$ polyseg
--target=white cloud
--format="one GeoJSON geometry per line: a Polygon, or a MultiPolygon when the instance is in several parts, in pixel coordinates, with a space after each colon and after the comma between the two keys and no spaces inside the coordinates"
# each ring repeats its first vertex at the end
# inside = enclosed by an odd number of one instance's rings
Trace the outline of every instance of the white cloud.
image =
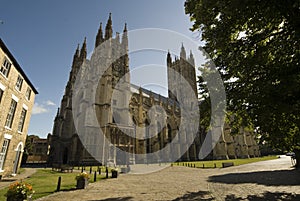
{"type": "Polygon", "coordinates": [[[47,113],[48,111],[48,109],[44,107],[44,106],[37,103],[35,103],[32,110],[32,114],[38,114],[47,113]]]}
{"type": "Polygon", "coordinates": [[[50,100],[47,100],[46,103],[47,106],[55,106],[56,104],[50,100]]]}

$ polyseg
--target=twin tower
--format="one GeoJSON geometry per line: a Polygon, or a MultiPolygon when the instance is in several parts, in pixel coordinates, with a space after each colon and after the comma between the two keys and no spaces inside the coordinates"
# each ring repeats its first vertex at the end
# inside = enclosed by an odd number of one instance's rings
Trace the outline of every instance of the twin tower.
{"type": "MultiPolygon", "coordinates": [[[[84,76],[80,70],[87,60],[86,38],[81,48],[77,47],[73,60],[72,67],[67,85],[61,102],[61,106],[55,117],[49,159],[49,164],[91,165],[99,163],[107,165],[116,165],[142,163],[151,163],[178,160],[197,160],[200,147],[200,141],[195,140],[195,132],[191,131],[190,125],[181,131],[179,140],[177,134],[181,125],[180,102],[188,101],[189,97],[182,96],[185,89],[177,86],[184,80],[197,98],[197,91],[194,56],[191,52],[188,57],[182,43],[180,56],[172,60],[171,54],[167,52],[168,82],[169,96],[165,97],[138,86],[130,84],[127,25],[125,24],[122,36],[117,32],[113,38],[112,20],[110,13],[104,32],[101,23],[95,41],[95,49],[92,57],[98,57],[98,65],[103,65],[113,61],[105,71],[97,87],[95,108],[98,123],[108,142],[98,135],[91,122],[85,101],[91,94],[87,92],[80,94],[81,104],[72,109],[72,94],[77,93],[74,87],[76,79],[84,76]],[[81,132],[85,133],[84,139],[80,137],[74,125],[78,120],[74,123],[73,114],[74,109],[79,110],[78,116],[79,122],[84,125],[81,132]],[[115,89],[121,79],[127,83],[126,87],[130,94],[115,89]],[[165,121],[165,125],[156,119],[149,119],[149,109],[155,116],[162,116],[165,121]],[[130,111],[130,120],[122,117],[124,111],[130,111]],[[158,109],[152,108],[156,105],[164,108],[165,114],[158,109]],[[113,97],[113,91],[118,91],[119,96],[113,97]],[[159,154],[159,150],[166,148],[163,155],[159,154]],[[116,119],[121,119],[120,125],[116,125],[116,119]],[[172,140],[172,145],[168,146],[172,140]]],[[[195,107],[199,102],[193,102],[195,107]]],[[[89,88],[88,83],[85,87],[89,88]]]]}

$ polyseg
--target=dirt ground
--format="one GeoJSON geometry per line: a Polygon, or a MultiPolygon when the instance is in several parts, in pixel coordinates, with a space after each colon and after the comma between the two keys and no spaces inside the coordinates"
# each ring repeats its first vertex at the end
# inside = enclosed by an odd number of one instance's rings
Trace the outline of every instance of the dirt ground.
{"type": "Polygon", "coordinates": [[[291,168],[290,157],[282,156],[278,159],[220,169],[203,169],[184,167],[168,167],[157,172],[146,174],[122,174],[116,179],[110,179],[90,184],[87,189],[64,192],[59,192],[37,200],[42,201],[59,201],[63,200],[68,201],[80,201],[84,200],[95,201],[107,201],[156,200],[171,200],[175,201],[192,200],[224,200],[229,201],[248,200],[252,201],[256,200],[260,201],[267,200],[300,200],[300,171],[291,168]]]}

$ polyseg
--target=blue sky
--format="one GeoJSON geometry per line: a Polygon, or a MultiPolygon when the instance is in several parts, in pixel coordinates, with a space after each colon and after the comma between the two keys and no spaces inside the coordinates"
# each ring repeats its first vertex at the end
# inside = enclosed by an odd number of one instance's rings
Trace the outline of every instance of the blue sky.
{"type": "MultiPolygon", "coordinates": [[[[148,28],[160,28],[167,29],[181,33],[195,41],[199,41],[199,33],[192,33],[189,29],[192,25],[188,17],[184,12],[184,0],[153,0],[149,1],[143,0],[108,0],[110,1],[98,0],[81,1],[75,0],[64,1],[52,0],[29,0],[25,1],[9,0],[2,0],[0,10],[0,18],[3,22],[0,26],[0,36],[6,44],[39,92],[35,100],[35,108],[31,120],[28,134],[34,134],[43,137],[52,132],[53,121],[58,107],[64,92],[65,86],[69,77],[73,55],[78,43],[82,44],[84,37],[87,37],[87,42],[88,52],[92,51],[94,47],[95,37],[101,20],[105,24],[108,18],[108,14],[112,12],[113,28],[114,32],[122,32],[125,21],[128,25],[129,30],[148,28]]],[[[152,57],[136,54],[130,55],[130,66],[132,67],[150,63],[157,63],[152,61],[161,58],[160,64],[165,66],[165,55],[155,56],[157,54],[153,52],[152,57]]],[[[182,44],[178,43],[178,52],[182,44]]]]}

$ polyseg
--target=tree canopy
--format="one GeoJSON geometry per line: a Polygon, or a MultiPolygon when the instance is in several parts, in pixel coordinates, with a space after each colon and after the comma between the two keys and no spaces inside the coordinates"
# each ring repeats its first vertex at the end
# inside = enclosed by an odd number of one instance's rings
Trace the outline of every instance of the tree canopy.
{"type": "MultiPolygon", "coordinates": [[[[261,139],[270,143],[275,147],[285,150],[300,148],[300,68],[300,45],[299,41],[300,33],[300,0],[273,0],[269,1],[261,0],[186,0],[185,5],[186,12],[194,23],[191,30],[201,32],[201,38],[205,43],[204,49],[210,56],[221,73],[225,86],[228,110],[238,115],[239,119],[236,123],[242,125],[250,122],[256,130],[262,137],[261,139]]],[[[200,86],[204,87],[203,79],[200,79],[200,86]]]]}

